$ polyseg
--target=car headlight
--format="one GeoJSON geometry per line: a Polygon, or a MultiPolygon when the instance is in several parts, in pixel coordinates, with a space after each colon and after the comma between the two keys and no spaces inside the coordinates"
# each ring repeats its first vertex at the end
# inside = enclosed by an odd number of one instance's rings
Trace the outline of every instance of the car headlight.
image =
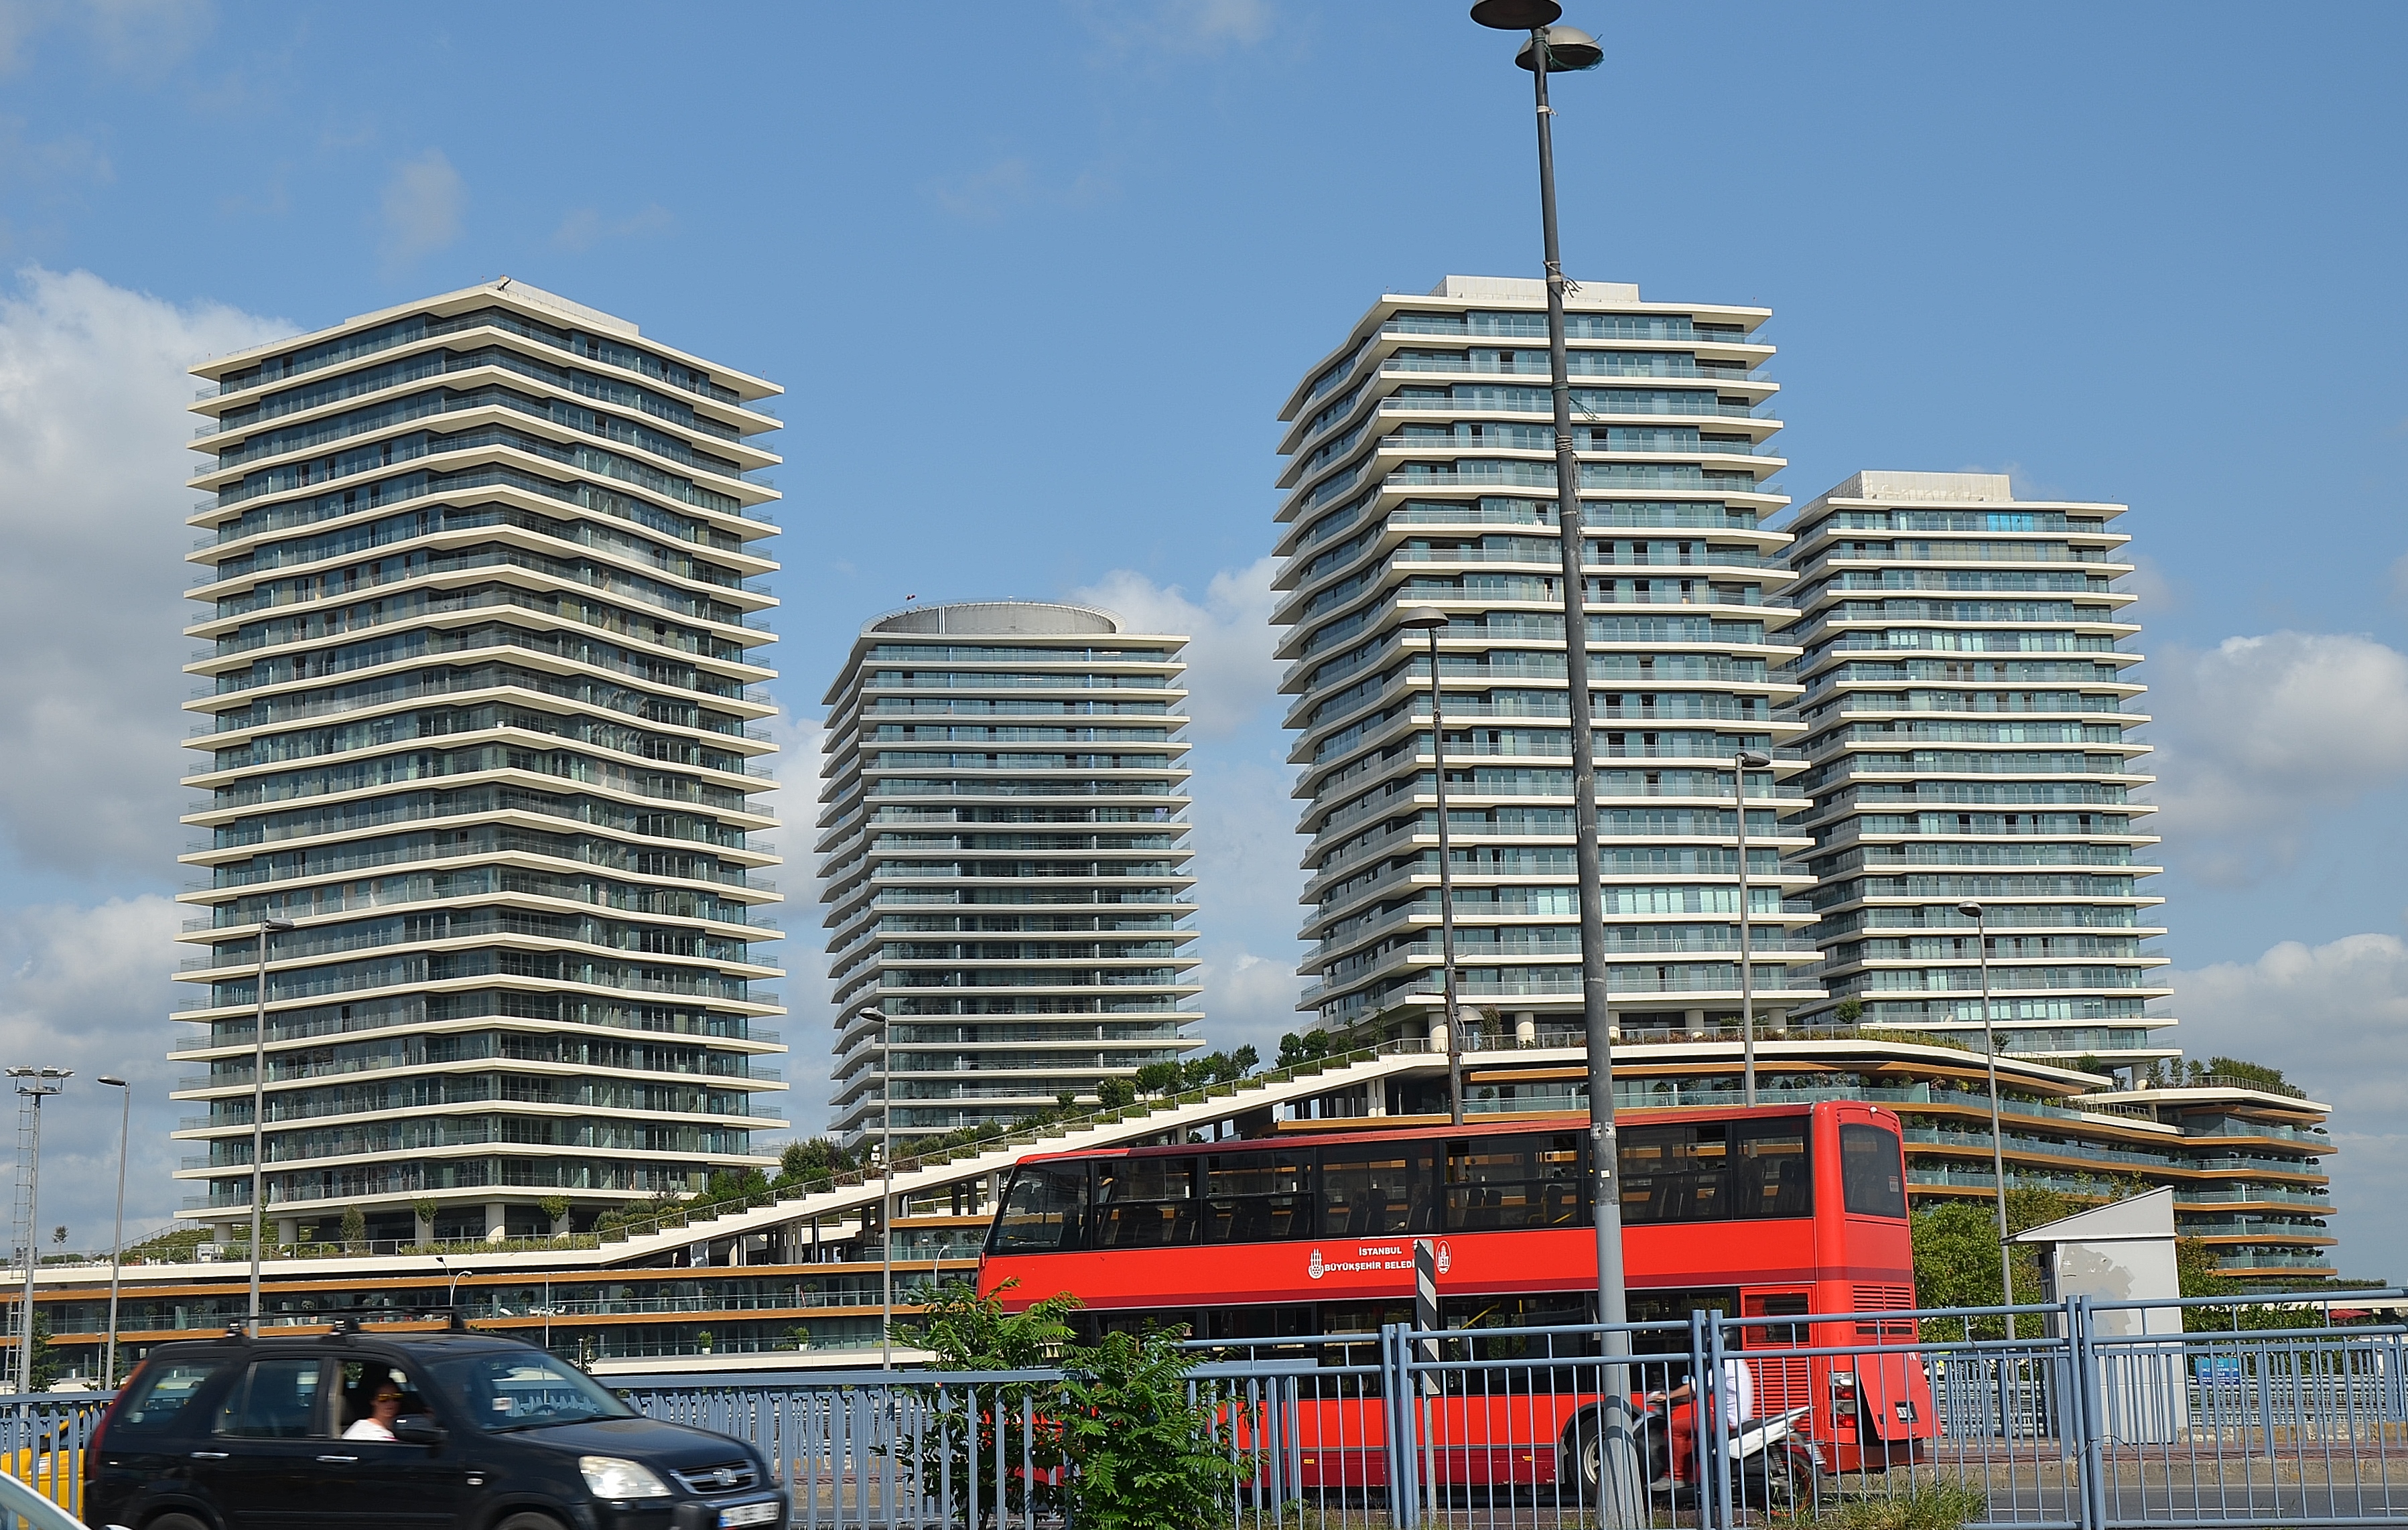
{"type": "Polygon", "coordinates": [[[621,1458],[594,1455],[579,1457],[580,1470],[590,1491],[599,1497],[609,1499],[628,1499],[667,1496],[668,1490],[659,1477],[639,1463],[621,1458]]]}

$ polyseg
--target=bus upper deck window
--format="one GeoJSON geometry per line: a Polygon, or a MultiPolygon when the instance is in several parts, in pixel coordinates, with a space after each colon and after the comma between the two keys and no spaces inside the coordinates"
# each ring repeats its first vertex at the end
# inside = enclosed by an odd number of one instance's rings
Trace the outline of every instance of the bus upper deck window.
{"type": "Polygon", "coordinates": [[[1843,1203],[1847,1213],[1901,1219],[1907,1216],[1899,1138],[1895,1133],[1875,1125],[1845,1123],[1839,1126],[1843,1203]]]}
{"type": "Polygon", "coordinates": [[[1080,1248],[1087,1204],[1087,1175],[1084,1164],[1025,1164],[1015,1171],[991,1237],[989,1251],[997,1253],[1048,1252],[1080,1248]]]}

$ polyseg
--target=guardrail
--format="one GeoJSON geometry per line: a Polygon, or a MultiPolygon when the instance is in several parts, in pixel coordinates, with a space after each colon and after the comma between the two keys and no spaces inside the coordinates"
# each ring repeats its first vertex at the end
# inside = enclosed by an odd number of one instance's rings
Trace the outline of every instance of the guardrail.
{"type": "MultiPolygon", "coordinates": [[[[1708,1530],[1809,1521],[1873,1503],[2003,1530],[2121,1530],[2121,1526],[2408,1526],[2408,1328],[2329,1325],[2329,1307],[2255,1308],[2252,1322],[2298,1320],[2294,1327],[2183,1332],[2185,1311],[2229,1300],[2104,1303],[2077,1298],[2056,1306],[1735,1316],[1698,1310],[1683,1322],[1430,1330],[1398,1323],[1369,1334],[1187,1345],[1198,1360],[1186,1383],[1232,1469],[1223,1509],[1234,1530],[1531,1526],[1565,1530],[1605,1524],[1708,1530]]],[[[794,1528],[1053,1523],[1067,1476],[1055,1426],[1066,1372],[868,1371],[614,1378],[639,1411],[748,1438],[770,1457],[794,1492],[794,1528]]]]}

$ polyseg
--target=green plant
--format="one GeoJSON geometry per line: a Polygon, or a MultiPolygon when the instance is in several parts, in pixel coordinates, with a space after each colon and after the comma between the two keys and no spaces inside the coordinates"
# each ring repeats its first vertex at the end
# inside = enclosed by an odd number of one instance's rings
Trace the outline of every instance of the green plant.
{"type": "Polygon", "coordinates": [[[1074,1469],[1068,1485],[1071,1520],[1083,1530],[1197,1530],[1227,1516],[1228,1493],[1240,1470],[1212,1440],[1212,1406],[1189,1396],[1185,1378],[1196,1360],[1178,1347],[1188,1331],[1184,1327],[1104,1334],[1100,1344],[1075,1352],[1072,1376],[1063,1383],[1063,1451],[1074,1469]]]}
{"type": "Polygon", "coordinates": [[[1839,1024],[1853,1025],[1860,1022],[1866,1008],[1860,999],[1852,997],[1841,1001],[1832,1011],[1834,1021],[1839,1024]]]}
{"type": "Polygon", "coordinates": [[[1956,1530],[1987,1516],[1987,1494],[1960,1480],[1934,1475],[1930,1478],[1909,1480],[1903,1491],[1876,1497],[1854,1497],[1831,1503],[1813,1517],[1813,1524],[1833,1530],[1956,1530]]]}
{"type": "Polygon", "coordinates": [[[430,1239],[435,1237],[435,1221],[440,1205],[432,1197],[422,1197],[412,1201],[411,1208],[419,1228],[423,1230],[423,1236],[430,1239]]]}
{"type": "MultiPolygon", "coordinates": [[[[1031,1407],[1025,1408],[986,1403],[977,1408],[938,1407],[935,1426],[919,1434],[912,1462],[921,1481],[968,1481],[1001,1451],[1005,1459],[1018,1461],[1025,1451],[1035,1475],[1013,1474],[1004,1485],[1006,1515],[1054,1510],[1062,1501],[1062,1397],[1059,1384],[1039,1382],[1029,1386],[1031,1407]]],[[[1008,1313],[996,1294],[982,1295],[973,1285],[955,1280],[937,1288],[927,1298],[922,1322],[896,1329],[902,1343],[930,1351],[939,1371],[1032,1370],[1054,1366],[1073,1337],[1066,1316],[1080,1306],[1078,1298],[1066,1293],[1033,1303],[1025,1312],[1008,1313]]]]}
{"type": "Polygon", "coordinates": [[[1099,1081],[1096,1088],[1099,1108],[1106,1110],[1124,1109],[1135,1103],[1138,1087],[1128,1079],[1109,1078],[1099,1081]]]}
{"type": "Polygon", "coordinates": [[[363,1251],[366,1235],[366,1214],[358,1205],[346,1206],[340,1217],[340,1237],[344,1244],[353,1251],[363,1251]]]}
{"type": "Polygon", "coordinates": [[[567,1216],[572,1202],[565,1195],[555,1194],[540,1198],[538,1205],[549,1223],[556,1226],[567,1216]]]}

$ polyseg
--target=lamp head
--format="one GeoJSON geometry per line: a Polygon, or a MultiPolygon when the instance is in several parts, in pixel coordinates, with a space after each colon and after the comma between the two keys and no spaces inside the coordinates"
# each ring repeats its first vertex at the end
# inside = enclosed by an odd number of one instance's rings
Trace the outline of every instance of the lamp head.
{"type": "Polygon", "coordinates": [[[1742,768],[1754,770],[1768,769],[1773,765],[1771,755],[1761,751],[1741,751],[1735,756],[1735,764],[1742,768]]]}
{"type": "Polygon", "coordinates": [[[1957,905],[1956,911],[1965,916],[1979,921],[1984,915],[1984,906],[1978,902],[1967,901],[1957,905]]]}
{"type": "Polygon", "coordinates": [[[262,930],[271,932],[285,932],[298,928],[294,922],[280,918],[266,917],[260,922],[262,930]]]}
{"type": "MultiPolygon", "coordinates": [[[[1577,28],[1557,25],[1545,28],[1546,73],[1583,71],[1598,66],[1602,61],[1602,49],[1592,36],[1577,28]]],[[[1515,63],[1523,69],[1536,71],[1536,37],[1517,51],[1515,63]]]]}
{"type": "Polygon", "coordinates": [[[1479,24],[1498,30],[1526,32],[1535,28],[1551,24],[1560,18],[1563,7],[1554,0],[1478,0],[1469,9],[1470,18],[1479,24]]]}
{"type": "Polygon", "coordinates": [[[1432,632],[1442,631],[1450,625],[1450,618],[1443,614],[1436,613],[1426,613],[1403,617],[1398,624],[1401,629],[1419,632],[1432,632]]]}
{"type": "Polygon", "coordinates": [[[130,1087],[125,1080],[116,1077],[104,1075],[97,1077],[97,1082],[107,1085],[122,1088],[130,1087]]]}

